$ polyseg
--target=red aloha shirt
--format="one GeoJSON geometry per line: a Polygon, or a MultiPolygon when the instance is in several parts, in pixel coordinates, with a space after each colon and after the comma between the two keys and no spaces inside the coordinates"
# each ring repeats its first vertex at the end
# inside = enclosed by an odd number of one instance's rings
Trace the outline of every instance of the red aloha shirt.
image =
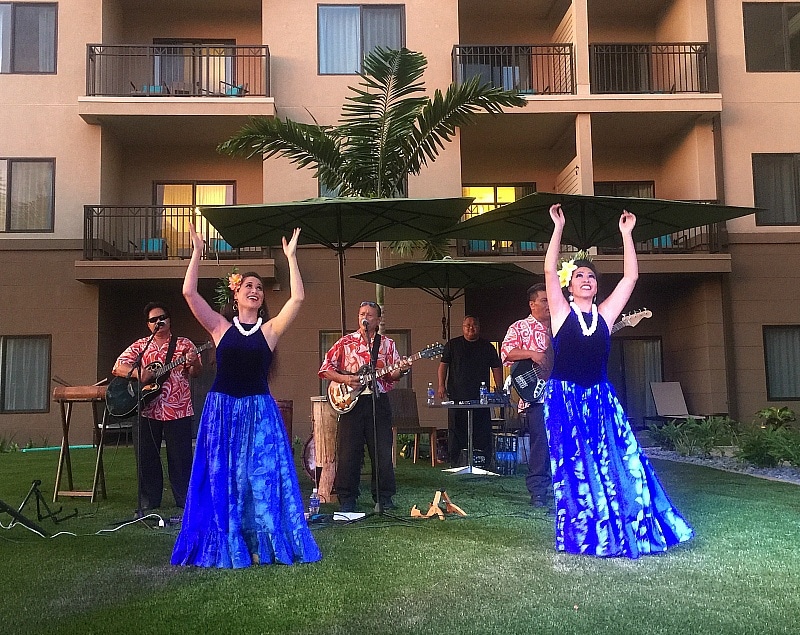
{"type": "MultiPolygon", "coordinates": [[[[501,358],[505,366],[511,366],[514,362],[507,360],[507,355],[512,349],[517,348],[524,350],[533,350],[543,352],[547,352],[550,339],[548,328],[531,315],[526,318],[513,323],[508,329],[501,346],[501,358]]],[[[530,405],[520,398],[518,405],[519,412],[525,409],[530,405]]]]}
{"type": "MultiPolygon", "coordinates": [[[[341,337],[327,353],[318,373],[320,378],[324,378],[324,372],[330,370],[343,373],[355,373],[363,366],[368,364],[370,359],[370,349],[359,330],[341,337]]],[[[398,363],[401,359],[393,340],[382,335],[376,366],[378,370],[398,363]]],[[[385,393],[392,389],[395,382],[390,378],[390,372],[377,380],[380,392],[385,393]]]]}
{"type": "MultiPolygon", "coordinates": [[[[158,396],[145,406],[142,410],[142,416],[162,421],[174,420],[194,415],[191,396],[188,372],[183,365],[179,365],[169,372],[166,380],[158,396]]],[[[142,360],[142,365],[146,366],[155,361],[164,363],[169,345],[169,340],[160,345],[154,340],[147,349],[142,360]]],[[[117,359],[117,363],[132,365],[148,341],[149,337],[139,339],[130,345],[117,359]]],[[[178,337],[172,360],[176,360],[187,355],[195,346],[188,338],[178,337]]]]}

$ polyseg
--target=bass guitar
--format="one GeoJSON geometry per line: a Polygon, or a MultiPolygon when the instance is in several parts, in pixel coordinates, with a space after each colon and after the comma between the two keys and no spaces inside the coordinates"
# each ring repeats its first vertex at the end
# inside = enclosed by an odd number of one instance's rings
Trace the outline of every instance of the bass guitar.
{"type": "MultiPolygon", "coordinates": [[[[542,377],[542,369],[530,359],[524,359],[513,363],[511,370],[511,381],[519,396],[528,403],[537,402],[545,388],[546,382],[542,377]]],[[[622,316],[620,320],[612,326],[610,333],[613,334],[625,327],[634,327],[643,319],[652,317],[652,312],[646,309],[642,309],[622,316]]]]}
{"type": "MultiPolygon", "coordinates": [[[[118,417],[126,417],[135,411],[140,397],[142,406],[155,398],[159,393],[166,378],[159,380],[176,367],[186,362],[186,356],[182,356],[165,365],[157,360],[149,364],[144,368],[153,372],[154,376],[150,383],[140,386],[140,382],[135,378],[115,377],[108,383],[105,400],[107,409],[110,415],[118,417]]],[[[213,342],[207,342],[194,350],[198,354],[212,347],[213,342]]]]}
{"type": "MultiPolygon", "coordinates": [[[[339,414],[347,413],[355,406],[359,396],[366,388],[371,375],[369,367],[365,365],[356,373],[360,379],[360,385],[354,388],[344,383],[330,381],[327,390],[328,401],[333,409],[339,414]]],[[[422,358],[431,359],[441,355],[443,351],[443,344],[436,343],[428,346],[421,351],[406,359],[410,363],[422,358]]],[[[400,368],[400,363],[376,369],[375,377],[379,378],[400,368]]]]}

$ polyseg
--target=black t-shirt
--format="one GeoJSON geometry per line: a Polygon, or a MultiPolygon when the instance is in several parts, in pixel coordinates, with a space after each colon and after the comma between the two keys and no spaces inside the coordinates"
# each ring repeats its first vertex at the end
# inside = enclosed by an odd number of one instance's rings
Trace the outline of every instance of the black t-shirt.
{"type": "Polygon", "coordinates": [[[471,342],[461,336],[450,340],[444,347],[442,358],[442,362],[449,365],[446,389],[450,399],[456,401],[478,399],[479,395],[481,382],[485,382],[488,388],[490,379],[490,368],[500,368],[501,364],[498,354],[493,345],[487,340],[480,338],[471,342]]]}

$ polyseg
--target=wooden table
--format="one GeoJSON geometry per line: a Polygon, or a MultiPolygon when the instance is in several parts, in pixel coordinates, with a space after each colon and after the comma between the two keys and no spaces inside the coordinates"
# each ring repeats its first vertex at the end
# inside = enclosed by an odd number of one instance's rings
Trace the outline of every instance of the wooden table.
{"type": "Polygon", "coordinates": [[[54,489],[53,503],[57,501],[60,495],[72,497],[89,497],[93,503],[99,493],[105,500],[106,492],[103,465],[103,449],[106,425],[108,414],[105,405],[106,386],[71,386],[69,387],[56,387],[53,392],[53,400],[60,405],[62,428],[62,441],[54,489]],[[73,408],[76,403],[89,403],[92,415],[93,439],[97,449],[94,474],[91,490],[78,490],[74,489],[70,452],[69,435],[73,408]],[[61,485],[66,466],[67,488],[62,490],[61,485]],[[99,413],[100,404],[102,404],[103,412],[102,419],[99,413]]]}

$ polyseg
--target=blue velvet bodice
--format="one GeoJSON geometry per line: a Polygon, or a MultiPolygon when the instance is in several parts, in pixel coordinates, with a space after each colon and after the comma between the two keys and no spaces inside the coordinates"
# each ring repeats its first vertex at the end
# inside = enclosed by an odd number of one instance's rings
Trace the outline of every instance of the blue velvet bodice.
{"type": "MultiPolygon", "coordinates": [[[[210,391],[226,394],[238,398],[246,396],[269,394],[268,373],[273,358],[273,354],[260,329],[249,336],[242,335],[235,326],[231,326],[222,337],[216,351],[217,374],[210,391]]],[[[242,324],[243,328],[248,329],[253,325],[242,324]]]]}
{"type": "MultiPolygon", "coordinates": [[[[595,332],[589,337],[583,335],[578,318],[572,309],[553,340],[555,359],[551,379],[568,381],[583,387],[591,387],[607,380],[607,365],[610,349],[610,336],[608,328],[602,316],[598,315],[598,323],[595,332]]],[[[583,313],[584,319],[587,325],[591,325],[592,317],[591,313],[583,313]]]]}

